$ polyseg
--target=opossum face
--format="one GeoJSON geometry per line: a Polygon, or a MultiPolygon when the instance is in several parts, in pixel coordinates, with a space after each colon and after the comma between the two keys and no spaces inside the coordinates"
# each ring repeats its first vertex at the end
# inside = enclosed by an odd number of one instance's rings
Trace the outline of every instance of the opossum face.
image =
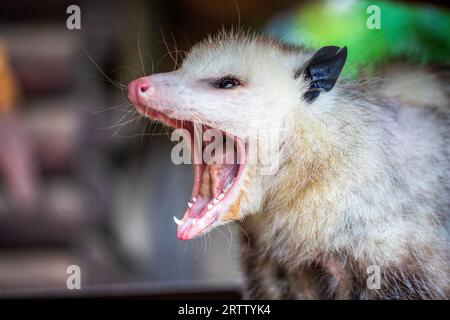
{"type": "MultiPolygon", "coordinates": [[[[132,81],[129,86],[129,99],[135,104],[138,111],[146,116],[175,128],[186,130],[190,139],[195,176],[191,200],[182,220],[175,218],[178,228],[178,237],[183,240],[192,239],[223,223],[241,218],[246,214],[257,211],[262,202],[263,192],[261,169],[278,156],[266,150],[278,151],[289,122],[308,90],[309,81],[298,80],[299,66],[303,66],[310,56],[286,49],[275,43],[256,38],[242,38],[230,36],[207,40],[193,48],[177,71],[153,75],[132,81]],[[263,148],[265,162],[261,152],[263,148]]],[[[264,174],[277,174],[275,170],[264,174]]]]}

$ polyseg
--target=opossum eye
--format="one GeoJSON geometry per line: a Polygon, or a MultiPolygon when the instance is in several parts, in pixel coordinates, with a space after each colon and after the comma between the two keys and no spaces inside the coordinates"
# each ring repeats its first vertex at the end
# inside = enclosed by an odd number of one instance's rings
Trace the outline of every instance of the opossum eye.
{"type": "Polygon", "coordinates": [[[347,47],[340,48],[335,46],[325,46],[318,50],[313,56],[309,62],[305,70],[305,79],[311,83],[308,90],[304,95],[305,100],[312,101],[323,91],[330,91],[334,86],[344,66],[347,56],[347,47]]]}
{"type": "Polygon", "coordinates": [[[240,85],[239,79],[238,81],[237,79],[230,77],[226,77],[217,81],[213,84],[215,88],[220,89],[231,89],[240,85]]]}

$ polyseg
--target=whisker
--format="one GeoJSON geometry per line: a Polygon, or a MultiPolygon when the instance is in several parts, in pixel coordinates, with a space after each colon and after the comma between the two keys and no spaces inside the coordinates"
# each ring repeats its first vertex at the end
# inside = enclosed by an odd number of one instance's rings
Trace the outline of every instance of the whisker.
{"type": "Polygon", "coordinates": [[[145,53],[145,54],[149,59],[150,57],[150,60],[152,65],[151,66],[151,73],[152,75],[155,71],[155,66],[154,61],[150,54],[149,53],[145,53]]]}
{"type": "Polygon", "coordinates": [[[247,251],[250,247],[250,236],[248,234],[240,224],[239,222],[234,224],[237,225],[239,229],[243,232],[247,239],[247,251]]]}
{"type": "Polygon", "coordinates": [[[144,77],[146,74],[145,68],[141,52],[140,47],[140,34],[138,31],[138,37],[137,44],[139,56],[142,68],[143,74],[144,77]]]}
{"type": "Polygon", "coordinates": [[[109,79],[105,79],[104,77],[97,75],[88,76],[88,78],[90,78],[99,79],[106,82],[107,83],[111,84],[115,87],[121,89],[127,89],[129,88],[125,85],[118,82],[114,80],[109,79]]]}
{"type": "Polygon", "coordinates": [[[140,118],[140,115],[137,116],[128,121],[124,123],[123,124],[118,130],[113,133],[111,137],[113,137],[122,130],[125,126],[126,125],[129,123],[130,123],[140,118]]]}
{"type": "Polygon", "coordinates": [[[227,229],[230,235],[230,244],[228,250],[228,257],[230,256],[232,247],[233,245],[233,233],[231,229],[229,224],[227,224],[227,229]]]}
{"type": "Polygon", "coordinates": [[[173,70],[173,71],[177,69],[178,67],[178,57],[181,52],[182,51],[178,50],[178,46],[174,35],[175,34],[171,33],[171,37],[174,44],[173,45],[173,46],[175,50],[175,55],[176,59],[175,64],[173,70]]]}
{"type": "Polygon", "coordinates": [[[110,83],[120,87],[126,87],[126,86],[110,78],[101,68],[95,61],[92,57],[87,51],[88,50],[84,49],[83,50],[88,57],[89,59],[94,65],[104,78],[110,82],[110,83]]]}
{"type": "Polygon", "coordinates": [[[132,110],[126,110],[122,108],[131,107],[132,105],[130,102],[126,101],[125,102],[116,106],[108,107],[97,110],[90,112],[93,114],[97,114],[105,112],[119,109],[121,111],[132,112],[132,110]]]}
{"type": "Polygon", "coordinates": [[[169,52],[169,55],[174,63],[176,64],[176,61],[171,52],[169,49],[164,33],[160,25],[160,30],[162,38],[163,38],[163,42],[167,51],[168,54],[169,52]]]}
{"type": "MultiPolygon", "coordinates": [[[[125,122],[117,123],[119,124],[112,125],[108,127],[104,127],[100,128],[99,127],[95,128],[95,127],[92,129],[103,130],[108,130],[116,128],[127,124],[140,117],[140,115],[137,115],[137,116],[130,120],[126,120],[125,122]]],[[[119,121],[123,121],[129,114],[125,114],[119,121]]]]}
{"type": "Polygon", "coordinates": [[[238,2],[238,0],[234,0],[234,3],[238,18],[238,33],[241,28],[241,14],[238,2]]]}

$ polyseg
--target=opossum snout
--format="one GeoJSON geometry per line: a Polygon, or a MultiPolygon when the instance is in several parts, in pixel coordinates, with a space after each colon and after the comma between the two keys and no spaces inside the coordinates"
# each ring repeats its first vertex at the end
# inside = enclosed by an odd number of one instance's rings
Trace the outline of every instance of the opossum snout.
{"type": "Polygon", "coordinates": [[[128,87],[128,97],[131,102],[135,104],[140,105],[144,104],[144,103],[143,99],[145,95],[151,94],[151,91],[154,91],[154,89],[151,85],[149,81],[144,77],[145,78],[141,78],[131,81],[128,87]]]}

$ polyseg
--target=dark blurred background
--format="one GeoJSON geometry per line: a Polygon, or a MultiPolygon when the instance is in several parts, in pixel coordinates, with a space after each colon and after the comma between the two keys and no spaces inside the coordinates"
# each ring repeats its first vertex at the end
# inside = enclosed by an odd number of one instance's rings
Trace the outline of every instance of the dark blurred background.
{"type": "MultiPolygon", "coordinates": [[[[192,188],[192,170],[190,166],[174,166],[170,160],[171,144],[164,129],[140,118],[128,103],[123,85],[144,74],[168,71],[175,67],[169,52],[188,50],[192,44],[220,28],[239,24],[255,31],[262,30],[277,17],[287,14],[308,1],[288,0],[268,0],[212,1],[208,0],[122,1],[61,1],[2,0],[0,6],[0,296],[66,295],[67,266],[78,265],[81,270],[82,292],[103,295],[160,295],[184,292],[215,292],[224,297],[237,297],[240,280],[238,259],[240,231],[236,225],[225,226],[205,237],[189,242],[176,240],[176,228],[172,216],[182,216],[192,188]],[[66,7],[76,3],[81,9],[81,30],[68,30],[66,26],[66,7]]],[[[440,9],[445,5],[432,1],[440,9]]],[[[421,6],[424,1],[413,1],[421,6]]]]}

